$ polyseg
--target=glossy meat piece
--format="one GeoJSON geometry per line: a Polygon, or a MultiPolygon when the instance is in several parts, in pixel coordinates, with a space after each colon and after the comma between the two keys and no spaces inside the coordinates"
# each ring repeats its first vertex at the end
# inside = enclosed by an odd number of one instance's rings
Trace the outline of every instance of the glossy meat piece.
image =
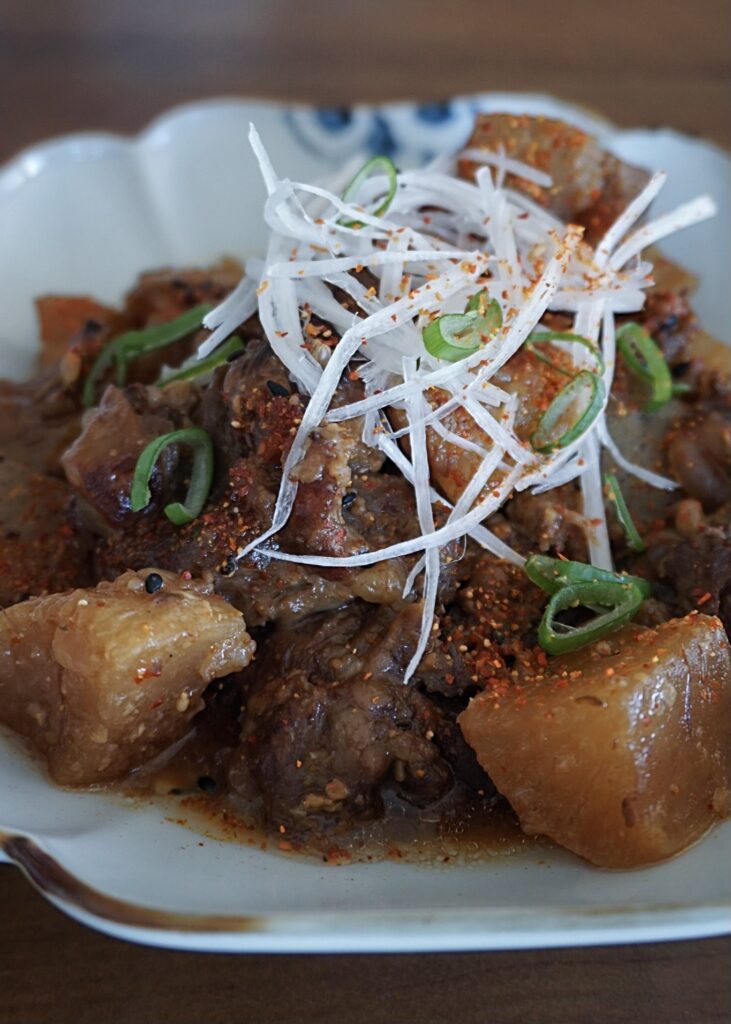
{"type": "MultiPolygon", "coordinates": [[[[639,403],[625,400],[609,402],[607,424],[610,434],[625,457],[640,466],[668,477],[672,476],[667,458],[667,439],[675,424],[686,412],[681,400],[673,399],[656,411],[646,411],[639,403]]],[[[633,520],[643,536],[654,524],[665,519],[678,498],[678,491],[656,488],[617,466],[609,453],[605,451],[602,458],[603,469],[616,475],[633,520]]],[[[626,542],[626,538],[613,513],[608,517],[613,539],[619,550],[626,542]]]]}
{"type": "MultiPolygon", "coordinates": [[[[67,458],[67,464],[81,464],[81,450],[90,467],[81,466],[90,481],[84,497],[98,508],[103,497],[112,511],[103,508],[107,522],[115,515],[124,532],[108,531],[97,547],[97,565],[104,576],[155,562],[173,571],[214,571],[219,589],[242,610],[251,626],[338,607],[357,597],[376,604],[399,601],[412,560],[397,560],[357,570],[324,570],[264,560],[257,555],[237,563],[237,553],[270,526],[283,463],[305,403],[294,390],[267,345],[254,340],[228,368],[220,370],[190,416],[210,433],[216,443],[217,481],[204,514],[184,528],[173,528],[161,512],[162,501],[158,488],[153,508],[137,516],[126,514],[133,459],[125,452],[123,466],[109,459],[110,433],[116,433],[117,405],[128,400],[132,387],[122,393],[109,390],[99,411],[91,416],[86,431],[67,458]],[[114,408],[105,416],[102,409],[113,399],[114,408]]],[[[414,534],[412,491],[402,478],[378,472],[384,457],[362,445],[360,423],[330,425],[317,431],[298,470],[299,489],[291,519],[274,543],[292,552],[343,555],[384,546],[414,534]]],[[[130,441],[143,432],[150,415],[165,411],[172,387],[146,390],[145,395],[158,395],[159,405],[140,415],[125,407],[122,411],[131,423],[124,433],[130,441]]],[[[160,482],[171,476],[174,466],[163,459],[160,465],[160,482]]],[[[74,483],[82,477],[77,468],[74,483]]]]}
{"type": "Polygon", "coordinates": [[[709,614],[718,615],[731,638],[731,506],[727,505],[709,518],[698,517],[698,528],[693,530],[692,517],[686,526],[682,519],[683,509],[677,509],[675,528],[667,528],[647,536],[648,550],[631,564],[632,568],[653,581],[653,591],[674,614],[684,614],[698,608],[709,614]]]}
{"type": "Polygon", "coordinates": [[[91,579],[91,570],[88,539],[81,536],[72,526],[68,512],[70,489],[62,480],[34,473],[25,466],[0,457],[0,493],[4,497],[0,506],[0,607],[11,605],[30,597],[86,584],[91,579]]]}
{"type": "MultiPolygon", "coordinates": [[[[515,425],[515,431],[520,441],[530,450],[529,440],[544,410],[566,382],[566,377],[553,367],[538,359],[529,350],[521,349],[494,375],[493,382],[502,389],[518,396],[519,402],[515,425]],[[536,395],[540,395],[540,401],[535,400],[536,395]]],[[[427,447],[432,478],[441,492],[453,503],[457,500],[483,460],[482,454],[467,450],[443,438],[431,429],[427,427],[427,447]]],[[[448,430],[489,450],[492,446],[492,441],[465,410],[459,408],[444,417],[443,424],[448,430]]],[[[389,409],[388,416],[393,425],[400,429],[407,425],[405,413],[399,409],[389,409]]],[[[446,402],[450,395],[440,391],[432,406],[446,402]]],[[[408,452],[408,437],[403,445],[408,452]]]]}
{"type": "Polygon", "coordinates": [[[173,319],[188,309],[202,303],[217,304],[238,284],[243,274],[242,267],[236,260],[225,259],[208,269],[192,268],[177,269],[165,268],[141,274],[136,283],[125,298],[125,311],[134,327],[141,327],[173,319]]]}
{"type": "Polygon", "coordinates": [[[219,572],[214,575],[216,591],[244,613],[247,622],[253,629],[275,622],[290,623],[317,613],[339,609],[353,600],[352,590],[347,581],[341,581],[320,575],[310,567],[256,557],[243,559],[231,576],[219,572]]]}
{"type": "MultiPolygon", "coordinates": [[[[140,513],[130,514],[122,529],[111,530],[97,540],[96,559],[100,573],[112,577],[127,567],[140,568],[146,564],[156,564],[175,572],[191,571],[195,574],[210,570],[232,573],[238,548],[261,533],[271,520],[275,496],[258,482],[256,466],[248,460],[239,459],[221,482],[219,492],[209,501],[204,511],[191,523],[178,527],[170,523],[163,511],[164,500],[158,495],[155,503],[140,513]]],[[[185,474],[175,462],[168,464],[160,459],[163,471],[172,473],[172,479],[165,486],[172,495],[172,481],[185,474]]]]}
{"type": "MultiPolygon", "coordinates": [[[[209,270],[161,270],[141,275],[135,286],[127,295],[122,310],[115,315],[112,310],[96,324],[98,330],[94,332],[95,320],[91,319],[61,364],[61,370],[70,384],[82,381],[104,344],[125,332],[141,330],[176,318],[193,307],[202,304],[215,306],[236,286],[242,274],[239,264],[234,261],[224,261],[209,270]]],[[[132,359],[127,366],[125,383],[153,384],[159,379],[164,367],[176,367],[193,354],[208,334],[201,326],[176,342],[132,359]]],[[[97,388],[97,400],[106,386],[116,379],[111,365],[103,373],[97,388]]],[[[47,317],[53,328],[57,328],[58,310],[52,306],[47,317]]],[[[82,299],[66,299],[70,305],[69,320],[75,303],[84,303],[82,299]]],[[[51,296],[49,301],[57,305],[64,301],[51,296]]]]}
{"type": "MultiPolygon", "coordinates": [[[[596,139],[570,124],[549,118],[503,114],[482,114],[477,117],[474,131],[467,144],[468,148],[482,148],[495,152],[504,149],[506,155],[547,173],[552,178],[552,187],[544,189],[511,174],[507,175],[507,184],[546,206],[561,219],[584,225],[591,240],[599,238],[633,197],[641,190],[648,178],[647,172],[623,163],[602,149],[596,139]]],[[[468,160],[460,160],[459,173],[465,177],[473,177],[477,165],[468,160]]]]}
{"type": "Polygon", "coordinates": [[[583,528],[585,521],[581,513],[582,503],[581,493],[577,486],[571,483],[536,496],[526,491],[514,494],[504,507],[502,513],[511,526],[511,544],[524,554],[539,552],[560,554],[577,561],[587,561],[586,535],[583,528]]]}
{"type": "Polygon", "coordinates": [[[731,404],[723,409],[696,408],[673,428],[667,438],[667,460],[671,476],[679,483],[686,495],[699,500],[706,511],[711,512],[731,500],[731,404]]]}
{"type": "Polygon", "coordinates": [[[0,720],[22,735],[47,759],[51,776],[58,783],[77,787],[122,779],[187,734],[192,718],[203,706],[203,692],[210,681],[240,670],[250,662],[254,648],[241,615],[199,582],[187,581],[160,570],[163,586],[152,594],[146,591],[145,580],[154,570],[126,573],[112,583],[101,583],[93,590],[78,590],[30,600],[7,609],[0,619],[0,720]]]}
{"type": "Polygon", "coordinates": [[[633,624],[580,652],[551,662],[546,672],[518,687],[488,690],[474,698],[459,720],[463,733],[500,792],[509,800],[527,834],[544,834],[600,867],[628,868],[663,860],[691,845],[730,811],[731,654],[719,619],[697,614],[668,622],[651,630],[633,624]]]}
{"type": "Polygon", "coordinates": [[[88,371],[92,361],[102,346],[111,336],[125,330],[125,317],[117,310],[99,303],[89,297],[82,296],[43,295],[35,301],[39,322],[41,341],[40,365],[44,367],[60,364],[65,385],[77,380],[83,368],[88,371]]]}
{"type": "MultiPolygon", "coordinates": [[[[355,472],[353,464],[362,466],[360,441],[353,430],[331,429],[342,425],[334,424],[316,434],[301,465],[297,469],[299,489],[291,517],[279,540],[283,548],[296,552],[341,557],[385,547],[416,535],[416,518],[412,488],[403,478],[370,471],[355,472]]],[[[371,603],[392,603],[400,600],[414,558],[399,558],[377,563],[363,568],[322,570],[322,574],[347,586],[353,595],[371,603]]],[[[381,458],[379,454],[373,465],[377,467],[381,458]]]]}
{"type": "MultiPolygon", "coordinates": [[[[107,527],[121,525],[133,517],[130,505],[130,491],[137,459],[146,445],[159,436],[184,425],[183,415],[168,406],[153,406],[148,394],[140,384],[121,391],[112,385],[106,389],[100,403],[86,414],[80,435],[64,454],[61,461],[69,482],[95,515],[101,532],[107,527]]],[[[174,446],[164,449],[151,478],[152,501],[147,515],[160,508],[171,490],[173,475],[179,459],[178,449],[174,446]]]]}
{"type": "Polygon", "coordinates": [[[391,782],[405,800],[422,805],[439,799],[452,787],[452,776],[434,741],[440,715],[412,686],[403,686],[403,673],[418,637],[420,607],[412,604],[400,615],[358,604],[335,614],[304,620],[267,638],[266,655],[248,676],[240,753],[229,780],[233,790],[248,800],[261,800],[269,826],[300,837],[382,814],[382,787],[391,782]]]}
{"type": "Polygon", "coordinates": [[[256,457],[259,470],[267,470],[262,479],[271,490],[276,490],[281,472],[281,466],[304,408],[304,401],[291,383],[284,366],[276,357],[265,338],[257,337],[248,341],[244,352],[226,366],[218,369],[202,396],[198,422],[211,435],[227,466],[244,457],[256,457]]]}
{"type": "Polygon", "coordinates": [[[78,434],[80,419],[78,404],[66,390],[56,370],[48,369],[37,377],[25,382],[0,381],[0,455],[19,463],[38,473],[63,476],[60,460],[62,453],[78,434]]]}

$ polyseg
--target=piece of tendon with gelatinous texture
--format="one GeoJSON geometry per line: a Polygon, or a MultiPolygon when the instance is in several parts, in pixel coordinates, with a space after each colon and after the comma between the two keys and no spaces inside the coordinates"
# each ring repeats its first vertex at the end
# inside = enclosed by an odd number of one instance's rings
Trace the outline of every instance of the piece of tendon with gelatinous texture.
{"type": "Polygon", "coordinates": [[[486,690],[474,698],[458,720],[464,735],[500,792],[510,801],[525,832],[545,835],[600,867],[627,868],[663,860],[685,849],[729,813],[729,783],[731,748],[731,654],[723,626],[717,618],[694,613],[650,629],[631,624],[586,648],[563,657],[552,658],[537,678],[524,680],[507,694],[486,690]]]}
{"type": "Polygon", "coordinates": [[[255,647],[245,628],[243,616],[204,584],[159,569],[125,572],[113,582],[102,582],[94,589],[80,589],[28,600],[5,610],[0,618],[0,721],[28,739],[32,747],[46,758],[51,776],[59,784],[84,786],[122,779],[184,737],[195,714],[202,709],[204,688],[214,679],[242,670],[250,661],[255,647]]]}

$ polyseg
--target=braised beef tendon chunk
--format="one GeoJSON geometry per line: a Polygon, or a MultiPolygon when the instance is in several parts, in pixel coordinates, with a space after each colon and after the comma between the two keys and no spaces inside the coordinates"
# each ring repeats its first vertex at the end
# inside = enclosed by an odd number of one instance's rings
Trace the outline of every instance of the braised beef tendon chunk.
{"type": "MultiPolygon", "coordinates": [[[[548,175],[552,183],[547,189],[516,175],[508,174],[506,184],[527,194],[532,200],[546,206],[560,219],[585,225],[589,239],[597,240],[645,184],[648,177],[646,172],[621,162],[601,147],[598,141],[575,126],[551,118],[500,114],[478,114],[473,133],[467,144],[467,150],[500,152],[548,175]]],[[[460,174],[472,178],[479,164],[467,157],[460,161],[460,174]]]]}
{"type": "Polygon", "coordinates": [[[125,311],[129,321],[134,327],[141,327],[174,319],[186,310],[202,303],[217,303],[238,285],[242,275],[241,265],[235,260],[225,259],[208,269],[198,268],[162,268],[141,274],[134,286],[128,293],[125,300],[125,311]]]}
{"type": "Polygon", "coordinates": [[[79,433],[80,411],[78,404],[65,388],[56,369],[49,369],[27,382],[0,381],[0,454],[38,473],[62,477],[64,472],[59,462],[62,454],[79,433]]]}
{"type": "Polygon", "coordinates": [[[719,619],[697,614],[650,629],[629,625],[586,649],[552,661],[542,672],[519,676],[521,685],[487,688],[471,702],[460,718],[463,733],[499,790],[510,801],[525,832],[544,834],[594,863],[606,867],[632,867],[661,860],[687,847],[731,811],[731,652],[719,619]]]}
{"type": "Polygon", "coordinates": [[[666,439],[668,464],[673,477],[678,481],[687,496],[699,500],[706,511],[712,512],[731,501],[731,394],[725,406],[718,408],[700,407],[682,418],[671,428],[666,439]]]}
{"type": "Polygon", "coordinates": [[[86,296],[67,296],[50,294],[39,297],[36,301],[41,343],[40,366],[57,368],[61,379],[65,387],[72,389],[89,370],[99,352],[112,336],[125,330],[128,323],[123,312],[101,304],[86,296]]]}
{"type": "Polygon", "coordinates": [[[685,614],[699,608],[706,613],[719,616],[731,638],[731,506],[726,506],[710,517],[705,518],[699,505],[691,499],[685,499],[676,511],[674,526],[659,531],[648,536],[648,550],[631,564],[653,581],[655,595],[673,614],[685,614]]]}
{"type": "Polygon", "coordinates": [[[202,395],[198,422],[212,437],[226,466],[239,458],[255,458],[263,474],[262,481],[276,490],[283,461],[302,415],[305,400],[292,384],[282,363],[277,359],[266,340],[261,337],[253,337],[248,340],[244,351],[229,363],[218,368],[202,395]]]}
{"type": "Polygon", "coordinates": [[[419,606],[412,606],[398,616],[387,608],[373,609],[359,603],[341,611],[304,620],[273,632],[266,640],[266,655],[247,673],[240,750],[229,777],[232,790],[246,800],[260,800],[270,829],[288,829],[293,839],[314,838],[321,832],[346,831],[355,821],[383,814],[382,787],[394,785],[403,799],[418,805],[436,802],[452,787],[452,774],[434,740],[440,718],[438,710],[413,687],[403,684],[403,674],[418,636],[419,606]]]}
{"type": "Polygon", "coordinates": [[[83,786],[121,780],[185,736],[196,713],[203,707],[203,694],[210,681],[246,667],[255,649],[241,615],[212,593],[210,586],[154,569],[125,573],[112,583],[32,599],[5,610],[0,618],[0,721],[28,739],[33,747],[46,758],[52,779],[64,785],[83,786]]]}
{"type": "MultiPolygon", "coordinates": [[[[181,411],[161,402],[154,402],[155,394],[140,385],[133,385],[123,390],[111,386],[106,389],[99,405],[86,413],[81,433],[61,459],[67,478],[84,504],[82,511],[100,533],[107,533],[110,528],[128,524],[133,517],[130,494],[135,467],[140,454],[147,444],[159,436],[184,425],[186,421],[181,411]]],[[[158,509],[162,499],[169,496],[178,459],[177,448],[165,449],[158,463],[152,485],[156,498],[150,511],[158,509]]]]}
{"type": "Polygon", "coordinates": [[[74,527],[69,514],[70,490],[62,480],[36,473],[22,465],[0,456],[0,581],[0,607],[14,604],[31,596],[51,593],[90,582],[92,570],[89,539],[74,527]]]}

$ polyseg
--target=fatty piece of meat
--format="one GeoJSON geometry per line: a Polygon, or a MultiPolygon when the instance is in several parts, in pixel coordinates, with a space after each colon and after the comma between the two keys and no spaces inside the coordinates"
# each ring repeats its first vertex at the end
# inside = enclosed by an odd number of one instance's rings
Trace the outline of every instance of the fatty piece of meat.
{"type": "Polygon", "coordinates": [[[243,275],[242,267],[235,259],[225,259],[207,269],[195,268],[174,269],[164,268],[141,274],[134,286],[125,297],[124,309],[126,315],[133,326],[139,328],[173,319],[182,314],[187,309],[203,303],[217,304],[237,286],[243,275]]]}
{"type": "MultiPolygon", "coordinates": [[[[543,188],[512,174],[506,176],[506,185],[524,193],[563,220],[585,226],[589,240],[595,243],[648,180],[647,172],[623,163],[602,148],[596,139],[576,127],[565,122],[549,118],[506,114],[479,114],[467,148],[499,152],[548,174],[552,180],[551,187],[543,188]]],[[[474,161],[464,159],[459,161],[459,172],[463,177],[472,178],[478,166],[474,161]]]]}
{"type": "MultiPolygon", "coordinates": [[[[164,430],[146,431],[146,424],[156,408],[141,416],[131,408],[128,397],[134,389],[108,389],[101,407],[89,418],[85,432],[65,459],[67,471],[86,501],[122,530],[109,529],[97,546],[97,566],[103,576],[155,562],[172,571],[213,571],[219,590],[244,612],[252,628],[283,617],[289,619],[340,606],[358,597],[372,603],[392,603],[400,599],[412,560],[399,559],[364,568],[323,570],[291,564],[267,563],[255,555],[237,562],[237,553],[270,526],[283,462],[304,408],[304,400],[288,385],[286,374],[263,343],[252,341],[243,355],[218,372],[190,417],[210,433],[216,444],[217,480],[204,513],[188,526],[173,528],[161,512],[165,480],[173,476],[175,451],[168,448],[153,479],[153,504],[142,514],[130,515],[128,498],[133,467],[144,437],[164,430]],[[121,415],[130,423],[124,434],[129,452],[111,440],[121,415]]],[[[274,542],[295,553],[345,555],[382,547],[414,535],[412,491],[401,477],[379,472],[384,457],[361,443],[361,423],[323,426],[315,434],[297,471],[299,489],[290,521],[274,542]]],[[[164,412],[170,387],[160,391],[160,412],[164,412]]]]}
{"type": "Polygon", "coordinates": [[[29,740],[32,747],[46,758],[50,774],[57,783],[72,786],[87,786],[123,779],[185,736],[195,714],[203,708],[203,694],[210,681],[244,669],[255,650],[241,614],[211,592],[212,587],[159,570],[128,571],[111,583],[30,600],[7,609],[0,617],[0,721],[29,740]],[[153,594],[146,589],[146,580],[156,571],[163,583],[153,594]]]}
{"type": "Polygon", "coordinates": [[[75,382],[88,370],[103,345],[110,337],[123,331],[126,326],[124,318],[118,310],[101,304],[90,297],[46,294],[37,298],[35,303],[39,322],[41,342],[40,363],[42,367],[60,365],[61,376],[66,387],[75,382]]]}
{"type": "Polygon", "coordinates": [[[653,591],[675,614],[685,614],[700,606],[706,613],[719,616],[731,638],[731,505],[727,505],[703,522],[697,532],[690,536],[675,529],[663,530],[647,538],[647,550],[642,556],[630,563],[630,570],[638,572],[653,582],[653,591]]]}
{"type": "Polygon", "coordinates": [[[473,699],[459,720],[463,733],[500,792],[510,801],[525,833],[543,834],[601,867],[628,868],[664,860],[691,845],[730,811],[731,685],[731,651],[719,619],[696,614],[649,629],[634,624],[565,658],[553,659],[542,674],[511,689],[487,690],[473,699]]]}
{"type": "MultiPolygon", "coordinates": [[[[545,407],[565,385],[566,377],[556,368],[537,358],[529,350],[523,349],[512,356],[493,378],[495,384],[518,398],[518,411],[515,423],[515,432],[520,442],[532,453],[528,439],[536,428],[545,407]],[[537,394],[541,394],[541,403],[534,401],[537,394]]],[[[482,463],[484,456],[479,452],[468,450],[439,435],[432,428],[427,428],[427,448],[432,479],[442,494],[455,503],[482,463]]],[[[466,410],[459,408],[443,417],[443,425],[452,432],[488,451],[492,448],[492,441],[466,410]]],[[[400,429],[407,425],[405,413],[398,409],[389,409],[388,416],[394,426],[400,429]]],[[[435,394],[439,404],[446,402],[450,396],[443,392],[435,394]]],[[[408,437],[403,444],[408,453],[408,437]]]]}
{"type": "Polygon", "coordinates": [[[90,579],[89,543],[73,528],[68,511],[70,489],[62,480],[35,473],[21,464],[0,457],[0,492],[3,496],[0,512],[0,607],[11,605],[30,597],[86,584],[90,579]]]}
{"type": "Polygon", "coordinates": [[[584,519],[581,513],[581,492],[571,483],[540,494],[532,494],[527,491],[515,493],[503,508],[502,514],[511,527],[511,544],[526,555],[536,551],[561,554],[573,560],[587,561],[586,535],[583,528],[584,519]]]}
{"type": "Polygon", "coordinates": [[[47,369],[37,377],[25,382],[0,381],[0,455],[39,473],[63,477],[63,471],[60,464],[61,455],[79,432],[80,414],[76,401],[67,393],[56,369],[47,369]]]}
{"type": "MultiPolygon", "coordinates": [[[[183,426],[184,420],[177,411],[163,406],[157,408],[150,406],[144,386],[134,385],[124,390],[111,386],[106,389],[99,405],[86,414],[81,433],[63,455],[61,461],[68,480],[93,516],[98,532],[105,533],[110,526],[121,526],[132,518],[130,491],[137,461],[144,447],[157,437],[183,426]]],[[[165,491],[169,491],[178,459],[177,446],[168,446],[159,457],[151,478],[152,500],[144,515],[157,511],[164,503],[165,491]]]]}
{"type": "Polygon", "coordinates": [[[290,382],[286,369],[263,337],[253,337],[247,341],[245,350],[228,364],[217,369],[202,396],[197,423],[210,434],[227,467],[241,458],[256,458],[262,481],[272,490],[276,491],[281,474],[281,466],[304,410],[305,401],[290,382]]]}
{"type": "Polygon", "coordinates": [[[677,423],[667,439],[667,460],[671,476],[679,483],[686,495],[700,501],[706,511],[711,512],[731,501],[731,401],[725,408],[713,409],[701,408],[692,412],[677,423]]]}
{"type": "Polygon", "coordinates": [[[356,604],[342,611],[301,621],[288,628],[279,628],[266,639],[266,655],[246,678],[241,746],[230,775],[231,789],[248,800],[258,799],[263,805],[267,823],[274,830],[284,827],[289,837],[303,837],[350,825],[355,821],[382,815],[382,788],[390,782],[406,801],[419,805],[437,801],[452,788],[453,777],[434,740],[441,719],[435,707],[412,686],[403,685],[403,672],[418,639],[420,607],[412,604],[399,616],[388,609],[356,604]]]}

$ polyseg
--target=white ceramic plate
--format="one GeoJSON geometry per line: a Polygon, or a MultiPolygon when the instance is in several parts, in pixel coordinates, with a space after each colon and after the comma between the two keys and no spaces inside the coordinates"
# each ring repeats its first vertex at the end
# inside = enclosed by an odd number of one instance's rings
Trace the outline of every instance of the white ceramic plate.
{"type": "MultiPolygon", "coordinates": [[[[475,864],[440,868],[390,862],[338,867],[204,838],[167,820],[170,806],[133,806],[120,797],[56,790],[12,741],[0,737],[0,822],[5,856],[18,864],[49,899],[78,919],[115,935],[147,943],[210,951],[394,951],[484,949],[627,942],[714,935],[731,931],[731,822],[687,853],[659,867],[624,873],[599,872],[559,850],[496,856],[475,864]]],[[[705,326],[725,341],[731,341],[730,238],[731,160],[714,146],[664,130],[619,132],[597,117],[545,97],[492,95],[457,99],[442,106],[397,105],[329,111],[243,101],[208,102],[173,111],[133,141],[106,135],[75,135],[28,150],[0,172],[0,278],[3,290],[3,316],[0,328],[0,374],[21,376],[31,368],[37,336],[31,299],[40,292],[79,292],[117,301],[140,270],[167,264],[205,264],[225,254],[244,256],[261,251],[265,235],[260,215],[262,191],[246,141],[248,122],[254,119],[280,171],[311,179],[329,174],[334,164],[357,150],[393,152],[402,165],[463,144],[476,109],[553,114],[595,131],[618,156],[672,174],[656,208],[664,209],[705,190],[719,202],[719,218],[673,239],[666,250],[702,278],[697,305],[705,326]]]]}

